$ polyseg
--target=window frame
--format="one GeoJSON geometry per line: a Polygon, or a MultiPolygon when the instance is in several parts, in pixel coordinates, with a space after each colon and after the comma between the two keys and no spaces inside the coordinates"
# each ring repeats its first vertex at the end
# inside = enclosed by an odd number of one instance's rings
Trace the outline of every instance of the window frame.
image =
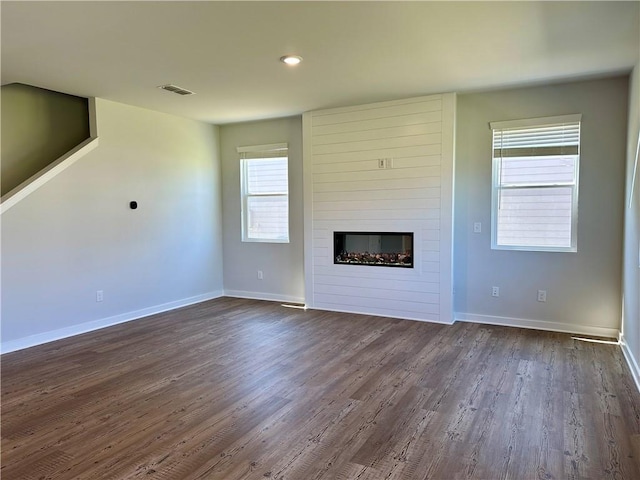
{"type": "Polygon", "coordinates": [[[489,125],[492,132],[492,181],[491,204],[491,249],[496,250],[527,251],[536,252],[556,252],[573,253],[577,252],[578,211],[579,185],[581,129],[581,114],[568,115],[497,122],[491,122],[489,125]],[[516,185],[504,185],[501,181],[502,157],[495,157],[494,132],[500,130],[543,127],[570,123],[578,123],[578,143],[572,182],[545,182],[516,185]],[[515,245],[498,244],[498,222],[501,192],[505,190],[523,190],[535,188],[566,188],[571,187],[571,244],[567,246],[515,245]]]}
{"type": "Polygon", "coordinates": [[[290,243],[290,223],[289,180],[288,143],[272,144],[237,147],[237,151],[240,156],[240,184],[241,206],[241,241],[251,243],[290,243]],[[248,205],[250,197],[282,197],[286,198],[287,210],[286,237],[282,238],[262,238],[249,236],[249,210],[248,205]],[[282,158],[286,159],[287,171],[287,189],[286,193],[248,193],[248,162],[273,159],[275,158],[282,158]]]}

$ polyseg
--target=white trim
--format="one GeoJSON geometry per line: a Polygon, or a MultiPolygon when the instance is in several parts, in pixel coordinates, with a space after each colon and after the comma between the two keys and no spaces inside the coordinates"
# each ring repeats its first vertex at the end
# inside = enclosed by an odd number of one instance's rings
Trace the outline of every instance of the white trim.
{"type": "Polygon", "coordinates": [[[222,290],[191,297],[134,311],[59,329],[4,342],[0,346],[1,354],[9,353],[15,351],[82,334],[127,322],[140,319],[152,315],[210,300],[222,297],[223,293],[222,290]]]}
{"type": "MultiPolygon", "coordinates": [[[[441,170],[440,223],[440,305],[439,318],[446,323],[453,324],[453,236],[455,208],[453,204],[454,200],[455,144],[456,107],[457,98],[455,93],[442,94],[441,127],[442,137],[441,170]]],[[[414,248],[414,252],[422,254],[422,249],[414,248]]],[[[418,242],[413,245],[422,245],[422,240],[418,237],[418,242]]],[[[414,254],[416,261],[420,261],[419,267],[423,262],[414,254]]]]}
{"type": "Polygon", "coordinates": [[[72,165],[81,158],[90,152],[98,146],[98,126],[95,97],[89,97],[88,102],[89,130],[90,137],[23,182],[6,194],[0,200],[0,215],[4,213],[50,180],[72,165]]]}
{"type": "Polygon", "coordinates": [[[429,319],[407,316],[391,315],[373,312],[365,312],[360,310],[344,308],[342,309],[335,309],[324,307],[313,307],[306,305],[307,309],[312,310],[354,314],[361,315],[406,320],[449,325],[453,325],[453,321],[429,319]]]}
{"type": "Polygon", "coordinates": [[[98,138],[89,138],[69,152],[62,156],[40,171],[22,183],[2,197],[2,202],[0,206],[0,214],[3,214],[12,207],[72,165],[84,156],[93,150],[98,146],[98,138]]]}
{"type": "Polygon", "coordinates": [[[288,143],[276,143],[274,144],[257,145],[247,146],[238,146],[236,149],[238,154],[239,153],[258,152],[262,152],[282,150],[288,150],[288,143]]]}
{"type": "MultiPolygon", "coordinates": [[[[496,243],[494,238],[492,238],[492,249],[495,250],[521,251],[530,252],[540,252],[563,253],[577,253],[577,245],[570,247],[544,246],[533,246],[511,245],[499,245],[496,243]]],[[[575,235],[577,241],[577,232],[575,235]]],[[[578,229],[574,229],[574,233],[575,231],[578,229]]],[[[574,235],[573,231],[571,235],[574,235]]]]}
{"type": "Polygon", "coordinates": [[[521,119],[515,120],[491,122],[489,124],[490,129],[495,130],[509,129],[516,128],[533,126],[550,125],[568,123],[580,122],[582,114],[571,114],[568,115],[545,117],[521,119]]]}
{"type": "MultiPolygon", "coordinates": [[[[492,176],[491,199],[491,250],[531,251],[544,252],[563,252],[573,253],[577,252],[577,240],[579,189],[581,114],[556,117],[549,117],[501,122],[491,122],[490,125],[493,131],[492,148],[492,176]],[[504,159],[501,153],[496,157],[496,132],[516,127],[536,127],[549,125],[553,123],[559,124],[576,123],[578,136],[577,153],[571,155],[575,160],[572,182],[535,182],[524,184],[504,184],[501,180],[501,172],[504,159]],[[522,241],[518,244],[498,244],[498,237],[500,202],[502,191],[525,190],[539,188],[557,188],[559,187],[567,187],[571,189],[571,237],[569,246],[535,245],[522,241]]],[[[537,157],[535,153],[529,153],[525,156],[537,157]]]]}
{"type": "Polygon", "coordinates": [[[304,222],[303,227],[303,246],[305,290],[305,304],[309,307],[313,307],[314,303],[314,296],[313,239],[313,147],[312,143],[313,137],[312,128],[313,114],[310,112],[305,112],[302,117],[303,159],[303,218],[304,222]]]}
{"type": "Polygon", "coordinates": [[[623,334],[620,334],[619,341],[624,357],[630,370],[636,386],[640,393],[640,368],[637,361],[630,350],[623,334]]]}
{"type": "Polygon", "coordinates": [[[541,320],[526,319],[475,314],[455,312],[455,321],[514,327],[524,328],[557,332],[597,336],[611,338],[618,338],[619,330],[615,328],[600,327],[583,325],[579,325],[541,320]]]}
{"type": "Polygon", "coordinates": [[[229,297],[249,299],[270,301],[279,302],[283,302],[304,304],[304,298],[287,295],[274,294],[261,292],[255,292],[235,290],[224,290],[224,296],[229,297]]]}
{"type": "Polygon", "coordinates": [[[246,237],[246,234],[242,236],[241,242],[250,243],[266,243],[275,244],[282,243],[286,244],[290,243],[290,238],[288,237],[285,239],[266,239],[260,238],[246,237]]]}
{"type": "Polygon", "coordinates": [[[632,177],[632,181],[630,190],[629,199],[629,207],[627,208],[632,208],[633,202],[633,195],[635,187],[636,180],[638,168],[638,164],[640,151],[640,130],[638,133],[638,139],[636,148],[635,159],[632,177]]]}
{"type": "MultiPolygon", "coordinates": [[[[288,156],[287,144],[279,144],[286,147],[282,150],[286,152],[286,155],[268,158],[271,160],[277,160],[286,162],[286,172],[287,178],[286,193],[249,193],[249,179],[248,181],[249,162],[255,162],[256,167],[265,159],[259,158],[240,158],[240,179],[241,207],[241,241],[251,243],[255,242],[260,243],[290,243],[290,216],[289,175],[289,164],[290,160],[288,156]],[[287,214],[286,237],[274,238],[253,237],[249,235],[249,216],[248,199],[255,198],[273,197],[272,198],[278,197],[286,199],[287,207],[287,214]]],[[[252,147],[237,147],[240,148],[254,148],[252,147]]]]}
{"type": "Polygon", "coordinates": [[[89,127],[89,132],[90,138],[98,138],[98,123],[97,114],[96,97],[89,97],[88,100],[89,127]]]}

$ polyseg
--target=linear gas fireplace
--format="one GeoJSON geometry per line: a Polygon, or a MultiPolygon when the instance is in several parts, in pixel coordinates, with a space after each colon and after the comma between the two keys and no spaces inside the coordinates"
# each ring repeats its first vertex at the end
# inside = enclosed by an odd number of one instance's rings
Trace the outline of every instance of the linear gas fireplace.
{"type": "Polygon", "coordinates": [[[391,267],[413,268],[413,232],[334,232],[334,264],[361,265],[391,267]]]}

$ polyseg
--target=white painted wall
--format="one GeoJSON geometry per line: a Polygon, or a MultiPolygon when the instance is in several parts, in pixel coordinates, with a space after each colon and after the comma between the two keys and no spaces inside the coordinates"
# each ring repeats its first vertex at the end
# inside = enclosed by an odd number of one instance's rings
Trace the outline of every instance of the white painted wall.
{"type": "Polygon", "coordinates": [[[636,383],[640,389],[640,259],[640,164],[637,168],[633,195],[631,199],[631,188],[636,158],[636,152],[640,130],[640,62],[635,68],[630,80],[629,115],[627,146],[625,213],[624,264],[623,290],[624,303],[623,307],[622,346],[635,378],[636,383]]]}
{"type": "Polygon", "coordinates": [[[490,323],[522,324],[527,326],[603,335],[616,335],[621,323],[621,278],[625,156],[626,152],[628,81],[626,77],[463,95],[458,96],[454,260],[455,307],[457,318],[490,323]],[[569,114],[582,113],[578,235],[578,253],[527,252],[490,250],[491,191],[491,132],[487,122],[569,114]],[[548,290],[547,303],[537,302],[537,289],[548,290]],[[482,222],[482,234],[473,233],[473,222],[482,222]],[[500,298],[491,297],[491,286],[500,286],[500,298]]]}
{"type": "Polygon", "coordinates": [[[222,294],[221,205],[217,127],[169,115],[98,99],[96,105],[100,146],[2,214],[2,348],[7,351],[82,332],[206,298],[222,294]],[[96,290],[104,290],[104,302],[96,302],[96,290]],[[128,209],[131,199],[138,202],[138,210],[128,209]]]}
{"type": "Polygon", "coordinates": [[[224,261],[224,286],[226,295],[282,301],[304,302],[303,247],[302,160],[302,145],[301,116],[220,126],[220,136],[222,167],[224,261]],[[290,243],[261,243],[241,241],[240,159],[236,150],[237,146],[265,145],[275,143],[288,143],[289,153],[289,201],[290,243]],[[264,272],[262,281],[257,278],[257,270],[264,272]]]}
{"type": "Polygon", "coordinates": [[[313,308],[371,314],[448,323],[452,321],[451,291],[452,198],[455,95],[447,94],[305,113],[304,119],[305,207],[305,259],[306,303],[313,308]],[[334,264],[333,235],[337,231],[388,232],[414,232],[414,269],[334,264]],[[392,168],[379,169],[379,159],[390,159],[392,168]]]}

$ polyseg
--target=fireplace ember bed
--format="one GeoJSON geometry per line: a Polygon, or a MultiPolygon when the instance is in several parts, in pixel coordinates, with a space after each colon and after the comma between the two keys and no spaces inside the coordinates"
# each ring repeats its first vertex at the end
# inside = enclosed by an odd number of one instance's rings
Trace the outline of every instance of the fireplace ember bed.
{"type": "Polygon", "coordinates": [[[358,265],[409,268],[413,268],[413,232],[334,232],[334,264],[358,265]]]}

